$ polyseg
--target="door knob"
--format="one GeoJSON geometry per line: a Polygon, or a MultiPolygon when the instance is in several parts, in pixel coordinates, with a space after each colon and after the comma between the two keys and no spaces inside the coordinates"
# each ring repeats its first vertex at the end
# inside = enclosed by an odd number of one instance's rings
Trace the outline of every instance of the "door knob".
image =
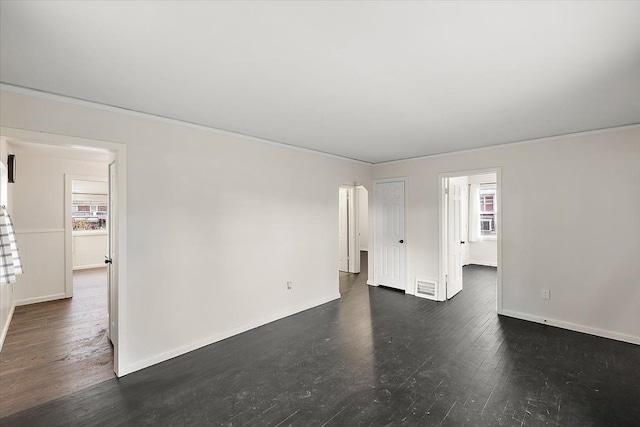
{"type": "Polygon", "coordinates": [[[465,244],[465,241],[462,241],[459,243],[464,244],[465,244]]]}
{"type": "Polygon", "coordinates": [[[104,263],[107,264],[112,264],[112,259],[106,256],[105,255],[105,259],[104,263]]]}
{"type": "Polygon", "coordinates": [[[399,243],[404,243],[404,240],[400,239],[402,240],[399,240],[399,243]]]}

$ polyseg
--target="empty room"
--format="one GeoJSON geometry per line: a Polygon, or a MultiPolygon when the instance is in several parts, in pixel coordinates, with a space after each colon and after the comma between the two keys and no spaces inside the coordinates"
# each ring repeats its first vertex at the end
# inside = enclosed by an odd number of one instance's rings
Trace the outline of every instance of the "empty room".
{"type": "Polygon", "coordinates": [[[0,424],[8,426],[130,425],[321,426],[385,425],[520,426],[527,425],[638,426],[640,415],[640,1],[601,2],[181,1],[0,1],[0,424]]]}

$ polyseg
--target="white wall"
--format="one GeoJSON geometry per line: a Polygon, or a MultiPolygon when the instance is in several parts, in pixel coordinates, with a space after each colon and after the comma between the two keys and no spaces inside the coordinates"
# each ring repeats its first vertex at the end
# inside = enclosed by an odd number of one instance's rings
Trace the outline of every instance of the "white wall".
{"type": "Polygon", "coordinates": [[[359,222],[360,244],[359,251],[368,251],[369,239],[369,221],[368,198],[368,193],[365,187],[359,186],[357,189],[358,200],[359,206],[359,222]]]}
{"type": "Polygon", "coordinates": [[[523,144],[515,144],[489,149],[396,162],[374,166],[374,179],[408,176],[410,181],[408,200],[408,286],[412,286],[416,277],[438,277],[438,174],[442,173],[500,167],[502,176],[502,229],[503,313],[592,333],[640,343],[640,199],[640,128],[635,128],[564,137],[523,144]],[[551,290],[551,300],[541,299],[542,287],[551,290]]]}
{"type": "Polygon", "coordinates": [[[211,131],[3,91],[0,95],[0,122],[2,126],[110,141],[126,144],[127,168],[128,267],[126,312],[120,315],[120,374],[128,373],[250,328],[338,298],[338,272],[336,268],[338,187],[347,183],[371,185],[371,169],[369,165],[211,131]],[[293,281],[293,290],[286,291],[286,281],[293,281]]]}
{"type": "Polygon", "coordinates": [[[64,203],[65,183],[64,174],[94,176],[107,176],[107,164],[47,156],[23,146],[15,147],[10,144],[9,149],[16,157],[16,168],[19,172],[15,183],[10,185],[13,196],[12,217],[25,274],[18,276],[14,286],[17,305],[65,298],[65,265],[64,256],[65,244],[64,203]]]}
{"type": "Polygon", "coordinates": [[[109,252],[109,245],[108,232],[105,230],[90,230],[88,231],[74,231],[72,237],[72,264],[73,270],[87,269],[92,268],[105,267],[104,259],[109,252]]]}
{"type": "MultiPolygon", "coordinates": [[[[473,264],[491,266],[497,266],[497,241],[495,238],[483,236],[480,241],[474,242],[468,242],[468,255],[467,262],[473,264]]],[[[486,174],[469,176],[469,184],[496,184],[496,173],[493,174],[486,174]]]]}
{"type": "Polygon", "coordinates": [[[497,240],[494,239],[490,240],[485,239],[477,242],[469,242],[467,264],[472,264],[497,267],[497,240]]]}

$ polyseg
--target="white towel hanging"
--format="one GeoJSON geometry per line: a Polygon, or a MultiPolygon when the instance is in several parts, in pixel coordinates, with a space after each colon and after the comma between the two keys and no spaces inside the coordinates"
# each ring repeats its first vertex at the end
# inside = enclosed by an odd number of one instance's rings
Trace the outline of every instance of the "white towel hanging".
{"type": "Polygon", "coordinates": [[[0,206],[0,285],[15,282],[16,276],[23,273],[22,265],[20,259],[16,240],[11,219],[4,205],[0,206]]]}

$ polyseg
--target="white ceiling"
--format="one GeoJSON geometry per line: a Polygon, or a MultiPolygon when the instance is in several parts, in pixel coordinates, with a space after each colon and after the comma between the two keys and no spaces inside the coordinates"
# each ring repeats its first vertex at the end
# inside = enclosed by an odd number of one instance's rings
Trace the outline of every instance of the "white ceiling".
{"type": "Polygon", "coordinates": [[[0,17],[0,82],[167,117],[374,163],[640,122],[640,2],[171,2],[167,1],[103,2],[1,2],[0,17]]]}
{"type": "Polygon", "coordinates": [[[108,182],[89,181],[79,180],[72,180],[72,193],[79,194],[104,195],[108,195],[108,182]]]}

